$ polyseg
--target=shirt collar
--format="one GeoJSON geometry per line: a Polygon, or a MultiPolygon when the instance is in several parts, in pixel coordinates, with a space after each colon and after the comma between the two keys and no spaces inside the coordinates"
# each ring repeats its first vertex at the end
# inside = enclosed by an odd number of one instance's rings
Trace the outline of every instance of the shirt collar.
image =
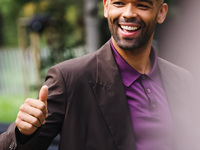
{"type": "MultiPolygon", "coordinates": [[[[111,46],[113,51],[114,57],[118,66],[121,76],[123,84],[128,87],[139,78],[139,77],[143,75],[137,71],[128,64],[121,56],[117,51],[114,46],[112,42],[112,40],[110,40],[111,42],[111,46]]],[[[151,72],[149,74],[145,74],[145,76],[149,77],[150,79],[154,81],[161,86],[162,86],[162,84],[160,76],[160,71],[157,62],[158,57],[156,53],[154,48],[152,47],[150,55],[150,58],[153,65],[151,72]]]]}

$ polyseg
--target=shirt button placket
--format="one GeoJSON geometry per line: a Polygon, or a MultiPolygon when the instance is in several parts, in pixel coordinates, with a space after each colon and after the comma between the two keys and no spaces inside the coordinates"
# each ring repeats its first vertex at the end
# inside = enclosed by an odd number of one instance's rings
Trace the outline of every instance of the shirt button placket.
{"type": "Polygon", "coordinates": [[[151,92],[152,92],[150,88],[147,88],[146,90],[146,94],[147,93],[151,103],[150,106],[152,110],[156,109],[156,105],[155,101],[151,99],[151,92]]]}

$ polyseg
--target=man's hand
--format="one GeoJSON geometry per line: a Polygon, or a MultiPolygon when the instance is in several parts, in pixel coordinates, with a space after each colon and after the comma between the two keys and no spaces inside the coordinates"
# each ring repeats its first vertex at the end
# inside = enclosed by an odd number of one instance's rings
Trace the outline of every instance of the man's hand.
{"type": "Polygon", "coordinates": [[[45,124],[45,119],[48,117],[47,104],[48,88],[45,84],[41,89],[39,95],[39,100],[28,98],[23,105],[21,105],[16,121],[15,120],[16,125],[21,133],[25,135],[30,135],[34,133],[42,124],[45,124]]]}

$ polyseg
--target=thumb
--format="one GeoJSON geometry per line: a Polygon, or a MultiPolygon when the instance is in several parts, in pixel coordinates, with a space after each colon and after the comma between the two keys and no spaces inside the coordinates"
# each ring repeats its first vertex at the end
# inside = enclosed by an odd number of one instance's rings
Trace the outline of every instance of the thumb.
{"type": "Polygon", "coordinates": [[[46,102],[48,94],[48,86],[45,85],[43,86],[42,87],[40,90],[39,95],[39,100],[43,102],[46,102]]]}

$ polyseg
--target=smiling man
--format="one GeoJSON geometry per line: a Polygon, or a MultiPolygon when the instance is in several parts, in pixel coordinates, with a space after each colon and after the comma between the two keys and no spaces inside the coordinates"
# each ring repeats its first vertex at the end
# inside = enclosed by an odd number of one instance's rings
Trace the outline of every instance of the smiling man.
{"type": "MultiPolygon", "coordinates": [[[[151,1],[153,0],[137,0],[139,1],[125,0],[122,1],[118,0],[104,0],[105,11],[104,15],[108,20],[110,30],[112,37],[113,44],[118,52],[131,66],[137,70],[138,65],[141,64],[141,57],[143,57],[145,61],[149,61],[149,55],[151,50],[151,46],[155,29],[156,23],[162,23],[166,16],[168,8],[167,4],[162,2],[164,0],[151,1]],[[128,60],[130,56],[135,57],[140,59],[137,65],[135,61],[129,62],[133,59],[128,60]]],[[[144,73],[144,69],[148,69],[149,72],[151,68],[138,68],[141,73],[144,73]]],[[[143,62],[147,64],[148,66],[147,62],[143,62]]]]}
{"type": "Polygon", "coordinates": [[[82,57],[66,61],[54,66],[48,71],[44,85],[39,94],[39,100],[33,99],[27,99],[20,109],[15,122],[11,124],[7,131],[0,136],[0,148],[5,149],[34,150],[46,150],[55,136],[60,133],[60,140],[59,149],[62,150],[198,150],[196,143],[196,125],[194,121],[199,120],[193,118],[197,112],[195,108],[191,109],[190,105],[194,104],[198,107],[197,103],[194,103],[193,85],[191,76],[187,71],[168,62],[158,57],[152,45],[156,23],[162,24],[165,19],[168,9],[168,5],[162,0],[104,0],[104,16],[107,18],[111,34],[111,39],[97,51],[82,57]]]}
{"type": "Polygon", "coordinates": [[[148,45],[147,44],[151,46],[152,38],[153,40],[153,35],[157,22],[162,23],[164,20],[167,12],[167,8],[168,8],[166,4],[161,4],[161,2],[157,3],[153,3],[153,1],[135,1],[133,2],[128,0],[124,1],[110,0],[110,2],[106,1],[104,1],[105,9],[105,17],[108,18],[109,25],[111,33],[114,39],[114,45],[121,48],[122,49],[127,50],[125,49],[131,50],[140,48],[144,49],[144,47],[148,45]]]}

